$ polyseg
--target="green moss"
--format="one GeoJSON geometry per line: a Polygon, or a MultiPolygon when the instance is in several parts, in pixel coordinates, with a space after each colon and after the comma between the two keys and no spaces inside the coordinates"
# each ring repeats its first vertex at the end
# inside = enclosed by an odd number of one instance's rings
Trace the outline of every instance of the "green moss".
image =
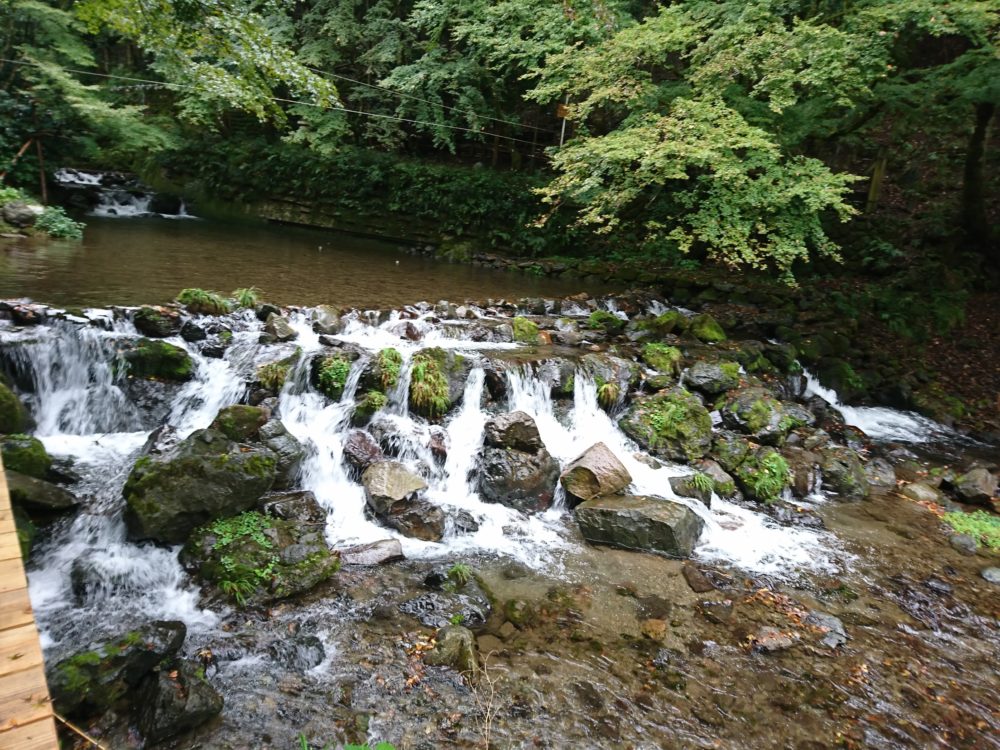
{"type": "Polygon", "coordinates": [[[433,418],[442,416],[451,406],[448,380],[444,371],[444,351],[437,349],[420,351],[413,357],[409,395],[410,406],[420,414],[433,418]]]}
{"type": "Polygon", "coordinates": [[[682,355],[678,348],[660,343],[649,343],[644,345],[641,354],[642,358],[650,367],[663,373],[678,374],[682,355]]]}
{"type": "Polygon", "coordinates": [[[21,433],[28,427],[28,412],[20,400],[6,384],[0,381],[0,433],[21,433]]]}
{"type": "Polygon", "coordinates": [[[674,333],[682,333],[687,330],[690,324],[688,318],[678,311],[674,310],[670,310],[650,320],[642,321],[639,325],[640,329],[649,331],[662,336],[674,333]]]}
{"type": "Polygon", "coordinates": [[[706,343],[718,343],[726,340],[726,335],[722,328],[712,316],[707,314],[702,314],[694,317],[691,321],[690,333],[696,338],[706,343]]]}
{"type": "Polygon", "coordinates": [[[384,408],[387,402],[387,398],[385,394],[379,391],[371,390],[366,393],[364,397],[357,405],[355,411],[355,418],[362,420],[367,420],[376,413],[384,408]]]}
{"type": "Polygon", "coordinates": [[[39,439],[22,433],[5,436],[0,444],[5,468],[33,477],[41,479],[45,478],[52,464],[52,460],[39,439]]]}
{"type": "Polygon", "coordinates": [[[619,317],[609,312],[601,310],[598,310],[591,313],[588,318],[587,327],[593,330],[602,330],[608,333],[617,333],[624,329],[626,323],[619,317]]]}
{"type": "Polygon", "coordinates": [[[268,412],[260,407],[239,404],[226,407],[220,411],[211,425],[211,428],[220,431],[228,438],[236,442],[246,442],[255,438],[268,418],[268,412]]]}
{"type": "Polygon", "coordinates": [[[512,324],[513,332],[515,341],[523,343],[536,344],[539,340],[539,329],[537,324],[523,317],[518,316],[513,319],[512,324]]]}
{"type": "Polygon", "coordinates": [[[343,393],[352,364],[345,354],[336,353],[322,359],[316,371],[316,383],[319,390],[333,400],[339,400],[343,393]]]}
{"type": "Polygon", "coordinates": [[[230,312],[230,304],[222,295],[197,288],[188,288],[181,291],[177,298],[178,302],[183,305],[189,312],[197,314],[216,315],[224,314],[230,312]]]}
{"type": "Polygon", "coordinates": [[[377,356],[376,363],[379,378],[383,391],[387,391],[393,388],[397,385],[403,360],[402,356],[395,348],[385,348],[380,351],[377,356]]]}
{"type": "Polygon", "coordinates": [[[757,399],[751,404],[750,408],[744,415],[747,427],[752,432],[756,433],[763,429],[769,424],[772,410],[766,401],[762,399],[757,399]]]}
{"type": "Polygon", "coordinates": [[[723,373],[728,377],[738,381],[740,376],[740,369],[739,364],[731,362],[722,362],[719,366],[723,373]]]}
{"type": "Polygon", "coordinates": [[[619,424],[628,435],[653,452],[675,460],[694,460],[704,455],[711,443],[712,425],[710,415],[694,395],[681,388],[664,391],[636,402],[619,424]]]}
{"type": "Polygon", "coordinates": [[[747,489],[755,498],[768,504],[772,503],[779,499],[784,489],[790,485],[790,473],[788,465],[784,458],[773,449],[767,448],[747,458],[736,470],[737,477],[742,481],[747,489]]]}
{"type": "Polygon", "coordinates": [[[133,348],[125,351],[122,357],[127,366],[128,373],[133,376],[148,379],[178,381],[183,382],[191,379],[195,363],[184,349],[163,341],[142,338],[135,342],[133,348]]]}
{"type": "Polygon", "coordinates": [[[1000,552],[1000,517],[982,510],[977,510],[970,513],[960,511],[945,513],[942,519],[957,532],[971,536],[991,550],[1000,552]]]}
{"type": "Polygon", "coordinates": [[[246,463],[247,472],[252,475],[263,478],[273,475],[276,470],[277,464],[277,459],[273,456],[256,455],[248,459],[246,463]]]}
{"type": "Polygon", "coordinates": [[[14,506],[13,510],[16,532],[22,558],[25,562],[29,559],[31,550],[35,539],[39,530],[19,506],[14,506]]]}
{"type": "Polygon", "coordinates": [[[284,386],[290,366],[282,362],[271,362],[258,367],[256,373],[256,378],[263,388],[273,392],[279,392],[284,386]]]}

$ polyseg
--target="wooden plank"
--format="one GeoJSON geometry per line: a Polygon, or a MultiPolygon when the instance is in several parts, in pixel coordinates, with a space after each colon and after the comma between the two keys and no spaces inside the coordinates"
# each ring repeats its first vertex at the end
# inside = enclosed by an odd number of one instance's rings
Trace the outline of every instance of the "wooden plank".
{"type": "Polygon", "coordinates": [[[0,560],[0,593],[27,588],[27,582],[23,568],[22,562],[19,557],[14,559],[0,560]]]}
{"type": "Polygon", "coordinates": [[[0,630],[4,630],[25,625],[33,625],[34,621],[29,598],[26,589],[22,589],[0,593],[0,630]]]}
{"type": "Polygon", "coordinates": [[[20,559],[20,544],[17,536],[16,531],[0,531],[0,560],[20,559]]]}
{"type": "Polygon", "coordinates": [[[43,671],[36,669],[32,669],[12,675],[5,678],[0,693],[0,731],[9,730],[15,726],[27,724],[52,715],[47,685],[43,671]]]}
{"type": "MultiPolygon", "coordinates": [[[[10,674],[33,668],[43,669],[44,663],[36,629],[33,624],[7,630],[0,632],[0,678],[10,674]]],[[[4,681],[0,679],[0,693],[4,692],[4,681]]]]}
{"type": "Polygon", "coordinates": [[[58,750],[59,746],[54,720],[50,717],[6,731],[0,732],[0,750],[58,750]]]}

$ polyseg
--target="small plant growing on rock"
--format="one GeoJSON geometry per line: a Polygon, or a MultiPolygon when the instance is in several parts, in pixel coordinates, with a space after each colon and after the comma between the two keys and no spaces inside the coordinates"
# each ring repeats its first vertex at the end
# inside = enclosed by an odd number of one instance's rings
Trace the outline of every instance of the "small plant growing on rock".
{"type": "Polygon", "coordinates": [[[381,383],[384,390],[389,390],[397,385],[403,360],[401,355],[395,348],[387,348],[381,350],[377,356],[377,365],[381,383]]]}
{"type": "Polygon", "coordinates": [[[325,394],[332,398],[339,398],[345,386],[351,367],[350,362],[342,357],[334,355],[325,358],[319,366],[317,377],[319,387],[325,394]]]}
{"type": "Polygon", "coordinates": [[[711,476],[700,472],[691,476],[690,481],[692,486],[700,492],[709,493],[713,492],[715,488],[715,483],[711,476]]]}
{"type": "Polygon", "coordinates": [[[945,513],[942,519],[958,533],[969,535],[990,549],[996,551],[1000,551],[1000,517],[988,513],[982,510],[977,510],[971,513],[967,513],[960,511],[945,513]]]}
{"type": "Polygon", "coordinates": [[[764,456],[754,461],[749,461],[741,470],[748,486],[754,495],[768,504],[772,503],[779,499],[782,492],[788,483],[789,475],[789,468],[787,463],[781,455],[774,451],[768,451],[764,456]],[[753,471],[742,471],[748,468],[753,471]]]}
{"type": "Polygon", "coordinates": [[[539,329],[537,324],[523,317],[519,316],[513,319],[512,324],[514,339],[519,342],[534,344],[538,343],[539,337],[539,329]]]}
{"type": "Polygon", "coordinates": [[[279,392],[282,388],[286,380],[289,368],[288,364],[281,362],[272,362],[258,367],[256,374],[257,381],[266,389],[275,392],[279,392]]]}
{"type": "Polygon", "coordinates": [[[414,408],[433,418],[443,415],[451,405],[448,382],[437,359],[423,351],[414,356],[411,374],[410,391],[410,401],[414,408]]]}
{"type": "Polygon", "coordinates": [[[229,302],[216,292],[209,292],[199,288],[186,288],[180,292],[176,300],[189,311],[195,314],[218,315],[228,313],[230,309],[229,302]]]}
{"type": "Polygon", "coordinates": [[[256,287],[240,288],[235,290],[232,295],[237,307],[244,308],[252,308],[258,303],[260,296],[260,290],[256,287]]]}
{"type": "Polygon", "coordinates": [[[85,225],[70,218],[62,208],[57,206],[47,206],[37,220],[34,225],[37,230],[44,232],[53,238],[78,240],[82,239],[85,225]]]}
{"type": "Polygon", "coordinates": [[[612,381],[608,381],[598,385],[597,394],[598,401],[602,407],[608,409],[616,404],[621,394],[621,387],[619,383],[612,381]]]}
{"type": "Polygon", "coordinates": [[[453,584],[456,589],[464,587],[471,580],[472,574],[472,568],[466,563],[459,562],[452,565],[447,572],[447,579],[453,584]]]}

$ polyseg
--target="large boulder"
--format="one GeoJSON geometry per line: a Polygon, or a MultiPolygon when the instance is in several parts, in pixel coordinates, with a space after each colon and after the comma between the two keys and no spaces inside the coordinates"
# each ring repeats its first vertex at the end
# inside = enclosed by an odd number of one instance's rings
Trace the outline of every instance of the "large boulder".
{"type": "Polygon", "coordinates": [[[442,510],[423,499],[420,494],[428,487],[423,479],[410,471],[401,463],[394,461],[380,461],[369,466],[362,475],[362,483],[365,489],[367,505],[377,518],[402,534],[427,541],[438,541],[444,536],[445,516],[442,510]]]}
{"type": "MultiPolygon", "coordinates": [[[[196,573],[204,580],[214,585],[238,604],[263,604],[301,594],[333,575],[339,569],[339,557],[325,544],[323,524],[284,519],[249,510],[237,516],[215,520],[192,533],[181,554],[181,561],[188,570],[196,573]]],[[[280,510],[290,511],[287,505],[280,510]]]]}
{"type": "Polygon", "coordinates": [[[220,410],[209,427],[222,433],[230,440],[237,442],[248,442],[254,440],[258,437],[261,428],[270,417],[270,411],[264,407],[238,404],[225,407],[220,410]]]}
{"type": "Polygon", "coordinates": [[[182,659],[166,663],[145,678],[139,687],[135,697],[133,713],[139,732],[149,745],[162,742],[182,734],[203,724],[221,713],[224,703],[223,697],[206,680],[203,667],[198,662],[182,659]]]}
{"type": "Polygon", "coordinates": [[[22,228],[33,226],[44,211],[44,207],[38,204],[22,200],[16,200],[5,204],[2,208],[2,217],[5,222],[15,227],[22,228]]]}
{"type": "Polygon", "coordinates": [[[602,495],[611,495],[624,489],[632,482],[632,478],[626,467],[604,443],[600,442],[593,445],[569,464],[560,476],[560,481],[567,495],[579,501],[586,501],[602,495]]]}
{"type": "Polygon", "coordinates": [[[73,510],[79,505],[78,499],[71,493],[55,484],[8,469],[6,475],[10,498],[13,504],[22,508],[33,518],[42,520],[55,515],[73,510]]]}
{"type": "Polygon", "coordinates": [[[559,472],[559,464],[544,447],[534,420],[525,412],[515,412],[498,416],[488,421],[485,427],[485,444],[479,460],[478,487],[483,500],[508,506],[527,513],[546,510],[553,503],[559,472]]]}
{"type": "Polygon", "coordinates": [[[739,364],[732,362],[711,362],[700,360],[692,365],[684,374],[684,383],[692,388],[710,396],[714,396],[738,387],[740,382],[739,364]]]}
{"type": "Polygon", "coordinates": [[[265,332],[271,336],[278,342],[284,342],[293,340],[298,337],[298,333],[290,324],[287,318],[277,314],[271,313],[268,317],[265,324],[265,332]]]}
{"type": "Polygon", "coordinates": [[[12,434],[0,438],[0,452],[3,458],[3,464],[6,469],[40,479],[45,478],[52,467],[52,460],[41,441],[32,436],[21,434],[12,434]]]}
{"type": "Polygon", "coordinates": [[[319,305],[311,311],[312,327],[315,333],[329,335],[339,334],[343,326],[341,316],[338,310],[330,305],[319,305]]]}
{"type": "Polygon", "coordinates": [[[254,507],[263,495],[271,489],[277,476],[279,457],[266,446],[234,442],[219,431],[211,428],[197,431],[160,456],[144,455],[135,464],[125,484],[123,492],[127,503],[125,517],[130,538],[136,540],[149,539],[159,542],[173,544],[184,542],[192,530],[213,519],[236,514],[254,507]]]}
{"type": "Polygon", "coordinates": [[[28,426],[30,422],[29,412],[16,394],[0,378],[0,434],[11,434],[22,433],[28,426]]]}
{"type": "Polygon", "coordinates": [[[384,452],[372,436],[368,433],[361,430],[353,430],[344,441],[343,450],[343,461],[359,476],[372,464],[385,460],[384,452]]]}
{"type": "Polygon", "coordinates": [[[103,712],[113,707],[139,685],[143,678],[165,659],[170,658],[178,652],[186,636],[186,627],[182,621],[162,621],[152,623],[62,660],[47,669],[48,685],[55,709],[67,716],[87,716],[103,712]]]}
{"type": "Polygon", "coordinates": [[[190,380],[194,371],[194,363],[189,354],[182,348],[164,341],[142,338],[126,344],[120,352],[120,356],[126,365],[129,375],[139,378],[183,382],[190,380]]]}
{"type": "Polygon", "coordinates": [[[870,489],[864,466],[855,452],[849,448],[843,447],[830,447],[822,451],[820,466],[823,487],[836,494],[839,499],[846,501],[854,501],[861,500],[868,496],[870,489]]]}
{"type": "Polygon", "coordinates": [[[712,421],[708,412],[698,397],[682,388],[672,388],[653,395],[636,399],[628,411],[618,423],[622,430],[648,452],[672,461],[692,461],[706,455],[712,442],[712,421]]]}
{"type": "Polygon", "coordinates": [[[749,435],[759,442],[769,445],[780,445],[784,442],[785,436],[792,427],[798,426],[797,420],[791,417],[787,418],[781,403],[766,389],[759,387],[749,387],[733,393],[721,409],[721,416],[726,427],[749,435]]]}
{"type": "Polygon", "coordinates": [[[140,334],[152,338],[165,338],[179,333],[182,326],[178,311],[159,307],[143,306],[133,314],[133,324],[140,334]]]}
{"type": "Polygon", "coordinates": [[[654,552],[678,558],[690,557],[704,526],[702,519],[687,506],[661,498],[645,496],[611,495],[589,500],[577,506],[574,513],[583,535],[588,541],[633,550],[654,552]]]}
{"type": "Polygon", "coordinates": [[[975,466],[957,477],[949,483],[955,497],[962,502],[976,504],[989,505],[990,499],[998,495],[998,478],[983,466],[975,466]]]}

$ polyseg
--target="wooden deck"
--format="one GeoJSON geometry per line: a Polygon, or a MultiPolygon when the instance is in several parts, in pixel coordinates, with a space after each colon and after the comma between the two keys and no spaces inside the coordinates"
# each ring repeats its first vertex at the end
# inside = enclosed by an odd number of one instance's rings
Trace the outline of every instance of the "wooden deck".
{"type": "Polygon", "coordinates": [[[44,670],[42,653],[32,611],[3,466],[0,458],[0,750],[58,750],[59,746],[44,670]]]}

